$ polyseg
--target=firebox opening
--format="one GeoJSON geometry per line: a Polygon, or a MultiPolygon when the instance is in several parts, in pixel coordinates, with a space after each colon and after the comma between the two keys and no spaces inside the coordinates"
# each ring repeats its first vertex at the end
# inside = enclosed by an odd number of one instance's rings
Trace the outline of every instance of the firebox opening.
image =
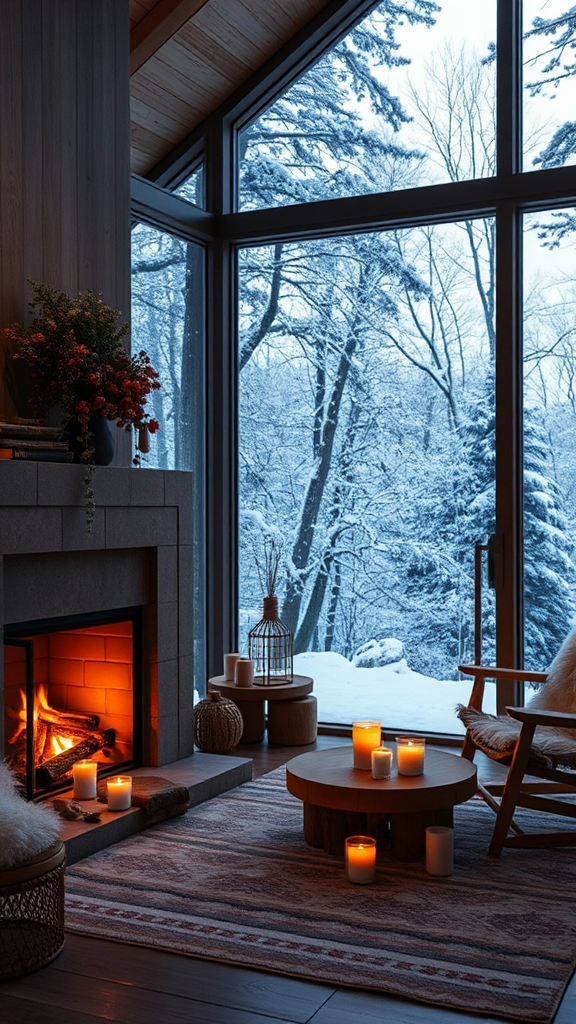
{"type": "Polygon", "coordinates": [[[38,798],[71,787],[73,765],[77,760],[94,759],[98,765],[98,776],[137,766],[141,761],[140,694],[141,611],[137,608],[6,626],[4,640],[5,688],[5,757],[23,786],[28,799],[38,798]]]}

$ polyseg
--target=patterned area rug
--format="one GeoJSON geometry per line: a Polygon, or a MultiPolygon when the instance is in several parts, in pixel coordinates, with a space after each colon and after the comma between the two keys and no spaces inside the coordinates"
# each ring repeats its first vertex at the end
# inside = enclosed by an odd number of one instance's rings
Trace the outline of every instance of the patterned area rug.
{"type": "Polygon", "coordinates": [[[486,854],[495,818],[478,798],[456,809],[455,873],[445,880],[427,876],[422,865],[396,863],[384,851],[374,885],[356,886],[345,882],[342,860],[307,846],[302,837],[302,805],[285,790],[284,769],[280,769],[189,811],[184,817],[156,826],[67,869],[66,922],[71,931],[170,950],[318,981],[379,991],[453,1008],[524,1021],[550,1022],[576,962],[576,854],[574,850],[508,850],[494,862],[486,854]]]}

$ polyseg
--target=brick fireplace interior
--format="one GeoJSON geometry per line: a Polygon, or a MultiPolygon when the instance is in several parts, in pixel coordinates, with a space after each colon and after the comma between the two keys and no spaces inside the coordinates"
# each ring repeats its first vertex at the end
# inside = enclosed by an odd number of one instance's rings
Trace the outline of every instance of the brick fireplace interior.
{"type": "Polygon", "coordinates": [[[87,757],[98,762],[98,776],[141,764],[141,609],[135,608],[104,615],[92,614],[61,620],[14,625],[6,628],[4,640],[5,715],[4,713],[6,759],[30,794],[37,797],[70,785],[72,764],[87,757]],[[26,739],[29,723],[32,729],[33,775],[29,767],[26,739]],[[32,690],[33,715],[27,717],[27,693],[32,690]],[[27,683],[27,650],[33,678],[27,683]]]}

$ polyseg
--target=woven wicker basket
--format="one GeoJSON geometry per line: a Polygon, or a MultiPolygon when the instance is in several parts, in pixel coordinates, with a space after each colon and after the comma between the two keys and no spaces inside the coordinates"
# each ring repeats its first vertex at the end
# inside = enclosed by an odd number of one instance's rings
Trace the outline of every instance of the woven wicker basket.
{"type": "Polygon", "coordinates": [[[201,751],[211,753],[226,753],[238,744],[242,736],[243,728],[243,721],[241,713],[236,704],[231,700],[222,696],[219,692],[213,691],[203,700],[194,707],[194,740],[196,745],[201,751]]]}
{"type": "Polygon", "coordinates": [[[64,843],[58,842],[37,857],[25,864],[0,872],[0,981],[9,980],[29,973],[45,965],[58,955],[64,945],[64,875],[66,858],[64,843]]]}

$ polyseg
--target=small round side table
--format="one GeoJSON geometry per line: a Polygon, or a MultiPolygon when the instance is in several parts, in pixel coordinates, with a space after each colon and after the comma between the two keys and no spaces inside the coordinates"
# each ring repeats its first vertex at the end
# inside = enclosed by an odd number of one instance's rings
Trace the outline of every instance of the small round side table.
{"type": "Polygon", "coordinates": [[[313,679],[305,676],[294,675],[292,683],[268,686],[255,685],[248,687],[238,687],[234,682],[226,680],[223,675],[208,679],[208,689],[220,691],[221,695],[230,699],[237,705],[243,717],[244,727],[240,743],[255,743],[262,742],[265,732],[265,702],[294,701],[307,696],[313,690],[313,679]]]}

